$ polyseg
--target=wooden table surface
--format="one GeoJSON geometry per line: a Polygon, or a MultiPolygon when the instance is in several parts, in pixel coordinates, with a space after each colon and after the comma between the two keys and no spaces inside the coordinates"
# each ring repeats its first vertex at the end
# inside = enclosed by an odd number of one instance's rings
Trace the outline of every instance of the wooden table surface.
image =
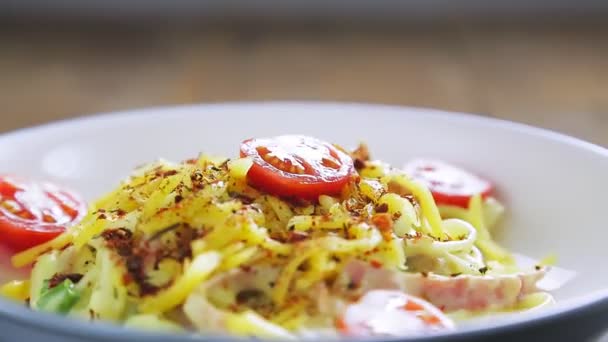
{"type": "Polygon", "coordinates": [[[125,28],[100,29],[95,27],[28,28],[24,25],[1,27],[0,32],[0,132],[58,119],[94,113],[151,106],[206,102],[254,100],[318,100],[370,102],[427,107],[483,114],[523,122],[564,132],[608,147],[608,25],[471,25],[457,23],[435,27],[396,27],[371,30],[333,27],[298,28],[272,27],[261,28],[241,27],[207,28],[193,27],[129,29],[125,28]]]}

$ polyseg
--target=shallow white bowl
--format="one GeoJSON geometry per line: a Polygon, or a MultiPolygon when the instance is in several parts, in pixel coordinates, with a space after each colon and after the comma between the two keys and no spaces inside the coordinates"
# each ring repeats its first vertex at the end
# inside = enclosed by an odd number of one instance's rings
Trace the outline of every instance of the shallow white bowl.
{"type": "MultiPolygon", "coordinates": [[[[374,157],[398,166],[416,156],[439,158],[453,162],[493,180],[498,186],[499,196],[508,207],[508,217],[498,235],[498,240],[516,252],[536,258],[555,252],[559,258],[559,266],[574,271],[577,275],[555,293],[558,303],[554,307],[464,328],[453,334],[427,337],[434,340],[457,340],[490,337],[501,340],[548,338],[555,337],[580,339],[596,335],[608,326],[601,316],[608,314],[608,275],[602,264],[608,260],[608,228],[605,223],[608,188],[608,150],[567,136],[519,124],[473,116],[420,109],[372,105],[328,103],[239,103],[140,110],[55,123],[0,136],[0,173],[11,173],[51,180],[75,189],[90,200],[111,189],[137,165],[159,158],[182,160],[202,152],[230,156],[237,154],[240,141],[249,137],[296,133],[311,135],[346,146],[353,146],[360,141],[368,142],[374,157]]],[[[44,337],[48,341],[88,339],[122,341],[144,338],[151,340],[191,340],[183,336],[149,336],[138,332],[101,324],[92,325],[34,312],[0,300],[0,332],[9,339],[44,337]]]]}

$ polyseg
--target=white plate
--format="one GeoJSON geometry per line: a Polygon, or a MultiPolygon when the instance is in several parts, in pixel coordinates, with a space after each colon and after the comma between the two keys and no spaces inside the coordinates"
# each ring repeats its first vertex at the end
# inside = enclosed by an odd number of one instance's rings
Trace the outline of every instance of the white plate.
{"type": "MultiPolygon", "coordinates": [[[[522,321],[530,319],[544,324],[570,310],[595,303],[595,308],[608,314],[608,272],[603,271],[603,262],[608,261],[606,214],[606,195],[608,191],[608,150],[567,136],[518,124],[473,116],[410,108],[354,104],[320,103],[242,103],[150,109],[56,123],[0,136],[0,173],[12,173],[50,180],[73,188],[90,200],[111,189],[137,165],[159,158],[182,160],[202,152],[230,156],[237,155],[240,141],[250,137],[295,133],[311,135],[346,146],[353,146],[360,141],[367,141],[374,157],[398,165],[416,156],[439,158],[459,164],[494,181],[498,186],[499,196],[508,207],[508,218],[497,236],[499,240],[514,251],[536,259],[551,253],[558,254],[559,266],[576,272],[576,277],[555,292],[558,302],[554,308],[515,316],[488,326],[467,328],[462,333],[479,333],[491,328],[498,332],[528,327],[522,321]]],[[[46,327],[55,334],[65,334],[65,320],[15,309],[0,301],[0,315],[12,315],[11,319],[46,327]]],[[[107,338],[117,330],[82,325],[89,336],[107,338]]],[[[14,325],[6,328],[13,332],[19,331],[14,325]]]]}

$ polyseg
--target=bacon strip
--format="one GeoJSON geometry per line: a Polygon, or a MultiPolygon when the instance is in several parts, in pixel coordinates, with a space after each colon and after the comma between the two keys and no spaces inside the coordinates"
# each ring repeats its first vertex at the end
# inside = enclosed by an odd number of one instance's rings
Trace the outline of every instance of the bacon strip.
{"type": "Polygon", "coordinates": [[[356,296],[374,289],[399,289],[411,295],[423,298],[439,308],[448,311],[462,309],[472,310],[499,309],[511,307],[524,295],[538,291],[535,284],[546,275],[547,269],[543,268],[529,273],[521,273],[495,276],[487,275],[482,276],[462,275],[451,277],[431,274],[427,275],[396,272],[384,269],[375,268],[362,261],[354,260],[345,265],[343,277],[336,284],[338,290],[356,296]]]}

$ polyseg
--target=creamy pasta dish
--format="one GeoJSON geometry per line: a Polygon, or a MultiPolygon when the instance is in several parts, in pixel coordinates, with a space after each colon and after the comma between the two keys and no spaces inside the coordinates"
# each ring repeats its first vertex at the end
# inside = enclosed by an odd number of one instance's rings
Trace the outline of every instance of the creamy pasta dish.
{"type": "Polygon", "coordinates": [[[453,329],[462,321],[491,314],[523,311],[553,302],[551,296],[536,286],[549,269],[541,263],[528,269],[519,269],[510,252],[495,242],[491,234],[505,211],[489,181],[442,161],[417,159],[397,168],[371,158],[365,144],[352,151],[311,137],[293,135],[244,140],[238,156],[227,158],[204,155],[182,162],[158,161],[136,169],[131,176],[87,208],[74,192],[46,183],[38,183],[14,176],[0,177],[0,228],[5,246],[15,252],[11,259],[13,266],[26,269],[26,277],[5,283],[0,289],[1,295],[27,304],[33,310],[46,311],[80,319],[109,321],[141,329],[294,339],[318,336],[324,337],[428,334],[453,329]]]}

